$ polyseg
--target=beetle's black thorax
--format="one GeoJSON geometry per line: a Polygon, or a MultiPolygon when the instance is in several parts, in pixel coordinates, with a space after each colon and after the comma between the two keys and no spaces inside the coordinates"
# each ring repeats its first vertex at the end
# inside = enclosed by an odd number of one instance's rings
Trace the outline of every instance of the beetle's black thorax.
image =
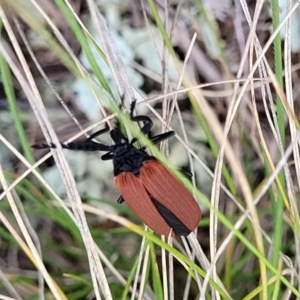
{"type": "Polygon", "coordinates": [[[131,172],[138,177],[140,168],[145,161],[152,159],[154,159],[153,157],[146,153],[144,149],[139,149],[135,148],[132,144],[126,143],[122,143],[124,144],[118,144],[114,146],[113,156],[114,176],[116,176],[121,173],[124,172],[131,172]]]}

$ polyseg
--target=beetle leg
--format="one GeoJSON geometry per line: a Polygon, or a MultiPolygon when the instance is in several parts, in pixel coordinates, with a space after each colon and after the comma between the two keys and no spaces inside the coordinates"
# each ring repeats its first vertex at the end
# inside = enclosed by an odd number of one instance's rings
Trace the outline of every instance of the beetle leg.
{"type": "Polygon", "coordinates": [[[87,140],[88,141],[89,141],[95,138],[95,137],[100,135],[109,131],[109,128],[107,123],[106,122],[105,128],[97,131],[95,133],[91,134],[87,140]]]}
{"type": "Polygon", "coordinates": [[[157,144],[160,143],[160,142],[170,138],[171,137],[175,135],[175,132],[174,131],[171,131],[167,132],[151,137],[148,138],[152,141],[153,144],[157,144]]]}
{"type": "Polygon", "coordinates": [[[148,134],[149,134],[153,125],[153,123],[151,119],[147,116],[141,115],[135,116],[133,115],[136,104],[136,100],[135,100],[131,102],[130,113],[130,119],[134,122],[143,122],[143,126],[141,129],[142,132],[147,135],[148,134]]]}
{"type": "Polygon", "coordinates": [[[122,195],[121,194],[117,201],[118,204],[122,204],[124,201],[125,203],[125,201],[122,195]]]}
{"type": "Polygon", "coordinates": [[[193,175],[190,171],[183,169],[179,169],[180,172],[186,177],[190,180],[192,179],[193,175]]]}
{"type": "Polygon", "coordinates": [[[142,132],[147,135],[148,134],[149,134],[153,125],[153,124],[152,120],[148,117],[146,116],[141,115],[137,116],[131,116],[131,120],[134,122],[143,122],[143,127],[141,129],[142,132]]]}
{"type": "Polygon", "coordinates": [[[110,153],[112,152],[109,152],[101,156],[101,159],[104,160],[104,161],[113,159],[113,154],[110,153]]]}

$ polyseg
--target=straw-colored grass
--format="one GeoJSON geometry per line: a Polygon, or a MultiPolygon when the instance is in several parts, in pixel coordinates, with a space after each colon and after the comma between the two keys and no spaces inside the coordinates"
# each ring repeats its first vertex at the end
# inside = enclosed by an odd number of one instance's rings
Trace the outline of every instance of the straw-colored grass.
{"type": "MultiPolygon", "coordinates": [[[[300,299],[299,195],[300,173],[297,103],[299,70],[291,45],[292,17],[299,9],[299,2],[293,5],[288,1],[288,12],[284,18],[279,18],[279,4],[273,0],[269,10],[261,0],[251,6],[242,0],[233,2],[203,1],[135,1],[96,5],[96,1],[88,0],[82,8],[79,1],[4,1],[0,2],[1,33],[0,50],[0,65],[5,107],[0,113],[0,193],[0,299],[262,299],[300,299]],[[87,158],[77,165],[77,174],[71,161],[82,159],[59,147],[49,152],[32,151],[31,144],[42,142],[59,144],[81,138],[106,123],[112,128],[117,117],[129,137],[137,137],[141,145],[149,144],[149,151],[171,169],[193,194],[204,210],[198,230],[184,239],[161,237],[148,230],[126,205],[116,204],[117,192],[113,184],[113,175],[106,175],[107,166],[97,154],[86,154],[87,158]],[[133,31],[127,34],[140,35],[138,29],[148,29],[150,42],[159,54],[161,68],[155,71],[137,59],[127,63],[116,40],[117,30],[111,22],[117,18],[119,34],[126,41],[124,27],[133,31]],[[176,130],[173,147],[183,152],[174,153],[165,142],[158,151],[139,130],[138,126],[130,121],[127,111],[133,98],[138,98],[138,111],[145,105],[149,115],[164,131],[176,130]],[[79,80],[87,87],[103,117],[96,121],[84,117],[72,93],[72,83],[79,80]],[[184,158],[194,176],[189,182],[168,159],[169,154],[180,160],[184,158]],[[143,75],[144,87],[135,88],[128,73],[128,67],[143,75]],[[102,57],[111,72],[109,79],[97,56],[102,57]],[[209,183],[200,187],[199,166],[209,183]],[[81,194],[82,185],[85,190],[101,191],[95,196],[81,194]],[[79,52],[84,53],[90,69],[82,61],[79,52]],[[87,178],[91,167],[98,178],[87,178]],[[147,95],[147,89],[157,89],[161,91],[147,95]],[[50,177],[47,171],[49,167],[55,176],[50,177]],[[278,33],[285,28],[283,40],[278,33]],[[98,156],[97,167],[92,163],[98,156]],[[270,16],[273,23],[266,25],[270,16]],[[77,129],[66,130],[70,125],[77,129]],[[57,68],[51,69],[52,62],[57,68]]],[[[154,57],[154,52],[148,52],[143,59],[154,57]]]]}

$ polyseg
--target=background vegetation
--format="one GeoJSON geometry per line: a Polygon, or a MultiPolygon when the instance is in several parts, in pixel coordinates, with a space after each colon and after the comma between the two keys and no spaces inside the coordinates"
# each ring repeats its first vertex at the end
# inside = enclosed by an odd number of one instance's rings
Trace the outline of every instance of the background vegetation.
{"type": "MultiPolygon", "coordinates": [[[[1,32],[0,49],[1,89],[0,108],[0,299],[269,299],[300,299],[299,277],[300,251],[299,191],[300,181],[299,146],[299,87],[300,15],[299,2],[293,1],[212,1],[201,0],[181,1],[93,1],[1,0],[0,5],[1,32]],[[108,122],[112,127],[116,116],[122,121],[129,135],[138,135],[138,127],[129,121],[126,113],[133,98],[138,100],[138,113],[149,115],[155,122],[155,132],[174,129],[177,135],[158,149],[150,146],[150,151],[173,169],[186,168],[193,173],[192,183],[185,182],[201,206],[203,214],[198,230],[186,239],[160,237],[147,230],[125,204],[116,204],[119,195],[114,185],[111,162],[101,161],[101,153],[87,153],[57,150],[53,151],[32,151],[31,144],[81,140],[108,122]],[[124,109],[119,111],[122,96],[124,100],[124,109]]],[[[108,135],[100,138],[103,143],[111,143],[108,135]]],[[[141,137],[141,144],[148,142],[141,137]]]]}

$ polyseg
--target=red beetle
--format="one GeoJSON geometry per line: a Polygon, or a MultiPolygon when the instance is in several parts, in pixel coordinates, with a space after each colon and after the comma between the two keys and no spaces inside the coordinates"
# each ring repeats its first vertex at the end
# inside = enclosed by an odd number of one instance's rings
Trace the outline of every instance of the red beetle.
{"type": "MultiPolygon", "coordinates": [[[[128,138],[123,135],[121,131],[119,122],[117,122],[117,127],[110,131],[110,135],[115,144],[109,146],[93,141],[92,139],[105,132],[109,131],[108,127],[93,134],[85,141],[81,143],[73,142],[66,144],[62,144],[62,147],[71,150],[94,151],[108,151],[102,156],[102,160],[113,160],[115,183],[121,194],[118,203],[125,201],[141,220],[150,228],[157,233],[163,235],[175,235],[186,236],[198,226],[201,216],[201,212],[200,207],[179,179],[172,174],[169,169],[154,157],[146,153],[145,147],[138,149],[133,145],[137,140],[135,137],[130,143],[128,138]]],[[[143,126],[140,130],[155,144],[169,138],[174,135],[173,131],[154,136],[150,135],[153,122],[148,116],[133,116],[133,112],[135,107],[136,102],[132,101],[130,116],[132,121],[137,122],[143,122],[143,126]]],[[[41,144],[31,146],[37,149],[55,148],[55,144],[41,144]]]]}

